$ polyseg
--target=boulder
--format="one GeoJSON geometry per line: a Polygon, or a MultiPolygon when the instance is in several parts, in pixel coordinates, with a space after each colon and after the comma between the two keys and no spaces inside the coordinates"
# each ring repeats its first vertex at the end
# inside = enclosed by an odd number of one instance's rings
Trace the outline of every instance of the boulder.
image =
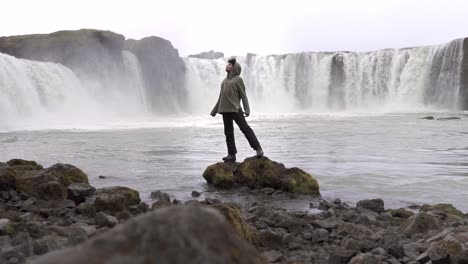
{"type": "Polygon", "coordinates": [[[271,160],[266,157],[259,158],[253,157],[245,159],[242,163],[217,163],[207,167],[203,176],[208,183],[220,188],[230,188],[236,186],[246,186],[250,188],[262,189],[267,187],[292,193],[315,195],[320,195],[317,181],[309,174],[298,168],[292,168],[288,169],[284,165],[271,160]]]}
{"type": "Polygon", "coordinates": [[[378,198],[376,199],[364,200],[358,201],[357,206],[355,206],[359,209],[363,208],[364,209],[370,210],[375,212],[380,213],[384,212],[384,202],[382,199],[378,198]]]}
{"type": "Polygon", "coordinates": [[[428,231],[432,229],[436,229],[439,227],[435,218],[431,215],[427,213],[423,212],[420,212],[415,215],[410,218],[409,218],[403,226],[403,233],[407,235],[412,236],[419,233],[423,233],[428,231]]]}
{"type": "Polygon", "coordinates": [[[81,170],[72,165],[64,164],[56,164],[46,169],[44,169],[34,161],[15,160],[11,160],[7,163],[16,171],[15,184],[18,191],[21,191],[31,196],[35,196],[42,199],[49,200],[63,199],[67,198],[67,186],[73,183],[88,183],[88,178],[81,170]]]}
{"type": "Polygon", "coordinates": [[[97,197],[105,195],[110,196],[119,195],[124,197],[125,200],[124,205],[126,207],[139,204],[141,201],[139,194],[139,192],[130,188],[126,187],[116,186],[112,186],[114,187],[108,187],[99,189],[94,193],[97,197]]]}
{"type": "Polygon", "coordinates": [[[11,189],[15,189],[15,182],[16,172],[8,165],[4,163],[0,163],[0,191],[7,191],[11,189]]]}
{"type": "Polygon", "coordinates": [[[237,233],[237,234],[245,239],[250,242],[254,242],[256,238],[256,235],[252,232],[247,224],[243,218],[240,211],[234,206],[226,204],[217,204],[211,206],[216,209],[220,212],[221,212],[237,233]]]}
{"type": "Polygon", "coordinates": [[[468,228],[464,226],[453,230],[449,233],[442,239],[438,241],[432,243],[428,250],[425,253],[433,263],[468,263],[468,228]]]}
{"type": "Polygon", "coordinates": [[[88,178],[86,174],[81,170],[73,165],[67,164],[58,163],[46,169],[45,173],[49,173],[53,175],[58,178],[58,179],[64,186],[68,186],[73,183],[84,183],[89,184],[88,178]]]}
{"type": "Polygon", "coordinates": [[[75,247],[49,253],[32,260],[30,264],[81,263],[119,263],[124,264],[129,263],[136,264],[143,263],[147,264],[154,263],[162,264],[169,263],[266,263],[265,259],[251,245],[241,238],[237,234],[218,211],[212,208],[194,206],[174,206],[156,210],[144,215],[139,216],[104,233],[97,235],[92,239],[75,247]]]}
{"type": "Polygon", "coordinates": [[[68,199],[72,200],[77,204],[79,204],[85,201],[86,197],[93,195],[96,190],[94,187],[86,183],[72,183],[67,187],[68,195],[68,199]]]}
{"type": "Polygon", "coordinates": [[[452,204],[442,204],[430,205],[424,204],[421,208],[420,210],[425,212],[432,211],[439,211],[446,214],[449,214],[461,217],[464,217],[464,214],[453,206],[452,204]]]}
{"type": "Polygon", "coordinates": [[[233,187],[235,183],[234,178],[234,173],[237,168],[236,164],[230,163],[219,162],[219,163],[214,164],[207,167],[203,174],[204,179],[210,184],[214,185],[216,187],[220,188],[224,188],[224,189],[233,187]]]}
{"type": "Polygon", "coordinates": [[[100,212],[96,214],[95,220],[95,224],[99,227],[107,227],[111,228],[118,224],[119,222],[117,218],[113,216],[108,215],[102,212],[100,212]]]}

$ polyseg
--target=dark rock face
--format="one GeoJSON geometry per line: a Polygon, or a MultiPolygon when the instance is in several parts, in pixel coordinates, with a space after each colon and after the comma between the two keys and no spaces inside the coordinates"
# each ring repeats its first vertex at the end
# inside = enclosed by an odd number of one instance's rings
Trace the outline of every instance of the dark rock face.
{"type": "Polygon", "coordinates": [[[245,159],[242,163],[224,163],[222,162],[214,164],[208,167],[202,175],[208,183],[220,188],[230,188],[236,186],[245,186],[252,188],[262,189],[268,187],[294,193],[303,194],[320,195],[318,183],[312,176],[298,168],[287,168],[282,164],[271,160],[266,157],[258,159],[254,157],[245,159]]]}
{"type": "Polygon", "coordinates": [[[7,37],[0,37],[0,52],[5,53],[20,58],[32,60],[60,63],[70,68],[79,76],[84,76],[98,80],[107,79],[109,82],[115,75],[115,73],[122,72],[123,68],[123,59],[122,52],[124,45],[124,36],[112,32],[86,29],[75,31],[61,31],[49,34],[28,35],[7,37]]]}
{"type": "Polygon", "coordinates": [[[68,263],[146,263],[266,263],[265,259],[257,253],[254,247],[238,237],[224,219],[216,210],[204,207],[174,206],[161,209],[133,219],[77,247],[50,253],[32,261],[31,264],[46,264],[63,263],[65,258],[68,263]]]}
{"type": "Polygon", "coordinates": [[[362,200],[357,203],[357,207],[358,209],[361,208],[373,211],[377,213],[381,213],[384,212],[384,202],[382,199],[378,198],[379,199],[363,200],[362,200]]]}
{"type": "Polygon", "coordinates": [[[222,58],[224,57],[224,53],[220,52],[216,52],[212,50],[211,50],[207,52],[198,53],[200,54],[189,55],[188,57],[195,58],[204,59],[213,60],[217,59],[222,58]]]}
{"type": "Polygon", "coordinates": [[[176,109],[180,109],[184,107],[186,98],[185,85],[185,65],[183,60],[179,57],[178,50],[174,48],[169,41],[158,37],[148,37],[140,40],[136,40],[130,39],[125,41],[125,49],[136,55],[140,63],[145,84],[147,91],[148,102],[153,110],[159,113],[171,113],[176,109]]]}
{"type": "Polygon", "coordinates": [[[461,73],[460,94],[460,100],[462,109],[467,110],[468,110],[468,38],[465,38],[463,42],[463,56],[461,73]]]}

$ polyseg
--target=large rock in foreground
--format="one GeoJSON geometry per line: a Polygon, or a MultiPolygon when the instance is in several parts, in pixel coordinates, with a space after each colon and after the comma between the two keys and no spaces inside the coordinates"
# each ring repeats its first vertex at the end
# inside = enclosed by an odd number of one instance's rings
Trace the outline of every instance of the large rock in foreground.
{"type": "Polygon", "coordinates": [[[79,246],[47,254],[31,262],[32,264],[79,263],[107,263],[134,264],[143,263],[147,264],[156,263],[267,263],[249,243],[239,237],[219,212],[209,207],[173,206],[156,210],[151,213],[137,217],[79,246]]]}
{"type": "Polygon", "coordinates": [[[236,186],[246,186],[250,188],[263,188],[268,187],[288,192],[301,194],[320,195],[319,190],[319,186],[316,180],[309,174],[298,168],[287,168],[282,164],[271,160],[266,157],[258,159],[254,157],[245,159],[242,163],[227,163],[219,162],[208,167],[202,175],[208,183],[220,188],[230,188],[236,186]]]}

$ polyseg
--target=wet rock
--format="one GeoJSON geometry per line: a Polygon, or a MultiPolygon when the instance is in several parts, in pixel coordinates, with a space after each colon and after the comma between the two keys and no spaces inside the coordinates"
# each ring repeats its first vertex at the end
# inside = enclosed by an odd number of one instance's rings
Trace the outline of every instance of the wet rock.
{"type": "Polygon", "coordinates": [[[337,235],[344,236],[342,237],[349,236],[353,236],[357,238],[362,238],[371,237],[374,233],[372,230],[367,227],[360,225],[345,222],[337,228],[337,235]]]}
{"type": "Polygon", "coordinates": [[[374,255],[370,253],[360,253],[351,259],[350,264],[378,264],[382,263],[382,259],[378,256],[374,255]]]}
{"type": "Polygon", "coordinates": [[[406,222],[403,227],[403,233],[410,236],[417,235],[415,234],[427,232],[429,230],[438,228],[438,225],[435,218],[431,215],[427,213],[423,212],[420,212],[415,215],[406,221],[406,222]]]}
{"type": "Polygon", "coordinates": [[[268,187],[264,188],[261,189],[261,190],[264,194],[268,195],[272,195],[275,191],[275,189],[268,187]]]}
{"type": "Polygon", "coordinates": [[[407,219],[408,218],[414,215],[414,213],[410,211],[403,208],[398,208],[400,209],[390,209],[386,211],[389,212],[392,217],[401,218],[407,219]]]}
{"type": "Polygon", "coordinates": [[[98,197],[103,195],[107,195],[111,196],[115,195],[119,196],[119,195],[124,197],[124,207],[126,207],[138,204],[142,201],[141,200],[139,194],[139,192],[130,188],[126,187],[118,186],[114,186],[112,187],[108,187],[99,189],[94,193],[98,197]]]}
{"type": "Polygon", "coordinates": [[[210,206],[220,212],[226,219],[234,229],[238,235],[246,240],[251,242],[255,240],[256,236],[250,229],[248,225],[243,218],[239,209],[232,205],[226,204],[217,204],[210,206]]]}
{"type": "Polygon", "coordinates": [[[45,237],[38,239],[33,242],[33,251],[35,255],[41,255],[47,253],[51,251],[62,249],[66,246],[67,242],[67,239],[63,237],[51,236],[45,236],[45,237]]]}
{"type": "Polygon", "coordinates": [[[72,200],[77,204],[84,202],[86,199],[86,197],[93,195],[96,190],[94,187],[86,183],[71,183],[67,188],[68,195],[68,199],[72,200]]]}
{"type": "Polygon", "coordinates": [[[435,118],[432,116],[427,116],[420,119],[430,120],[434,120],[435,118]]]}
{"type": "Polygon", "coordinates": [[[327,229],[327,230],[336,229],[336,228],[344,223],[344,221],[339,218],[335,217],[332,217],[332,218],[321,220],[316,220],[312,222],[312,226],[313,225],[317,227],[327,229]]]}
{"type": "Polygon", "coordinates": [[[88,178],[86,174],[81,170],[73,165],[67,164],[58,163],[48,168],[44,173],[47,174],[53,175],[53,176],[58,178],[60,183],[64,185],[64,186],[68,186],[73,183],[82,183],[89,184],[88,178]]]}
{"type": "Polygon", "coordinates": [[[2,218],[4,219],[0,219],[0,235],[10,235],[14,233],[15,231],[12,225],[12,222],[8,219],[2,218]]]}
{"type": "Polygon", "coordinates": [[[444,204],[428,205],[426,204],[422,206],[420,210],[426,212],[433,211],[437,211],[442,212],[446,214],[449,214],[461,217],[464,217],[464,214],[453,206],[452,204],[444,204]]]}
{"type": "MultiPolygon", "coordinates": [[[[75,212],[78,214],[81,214],[85,216],[92,217],[94,218],[96,213],[96,209],[93,203],[89,202],[83,202],[85,203],[81,203],[75,208],[75,212]]],[[[99,209],[103,209],[102,206],[104,206],[103,203],[103,201],[101,201],[101,208],[99,209]]]]}
{"type": "Polygon", "coordinates": [[[168,207],[173,205],[172,203],[167,201],[168,200],[161,199],[152,204],[151,208],[152,210],[160,208],[168,207]]]}
{"type": "MultiPolygon", "coordinates": [[[[8,190],[16,188],[15,182],[16,174],[16,173],[11,167],[4,163],[0,163],[0,191],[8,191],[8,190]]],[[[2,197],[6,200],[8,198],[2,197]]]]}
{"type": "Polygon", "coordinates": [[[234,177],[234,173],[237,169],[237,163],[228,163],[221,162],[214,164],[207,167],[203,174],[204,179],[210,184],[214,185],[215,187],[224,189],[233,187],[235,183],[234,177]]]}
{"type": "Polygon", "coordinates": [[[192,191],[191,196],[194,198],[196,198],[200,196],[201,194],[201,193],[196,191],[192,191]]]}
{"type": "Polygon", "coordinates": [[[19,159],[12,159],[7,162],[8,165],[16,170],[26,171],[35,170],[39,170],[43,169],[43,166],[34,161],[31,161],[19,159]]]}
{"type": "Polygon", "coordinates": [[[67,263],[113,263],[118,262],[123,264],[128,263],[136,264],[141,263],[266,263],[265,259],[249,244],[237,236],[221,214],[214,209],[203,207],[174,206],[153,211],[130,220],[76,247],[50,253],[33,260],[30,264],[48,264],[63,263],[63,259],[67,259],[67,263]]]}
{"type": "Polygon", "coordinates": [[[96,214],[95,220],[95,224],[99,227],[107,227],[111,228],[118,224],[119,222],[117,218],[113,216],[108,215],[102,212],[100,212],[96,214]]]}
{"type": "Polygon", "coordinates": [[[322,228],[315,230],[312,235],[312,241],[313,243],[324,242],[328,241],[329,237],[329,232],[325,229],[322,228]]]}
{"type": "Polygon", "coordinates": [[[357,208],[360,209],[365,209],[373,211],[377,213],[381,213],[384,212],[384,202],[382,199],[378,198],[379,199],[363,200],[359,201],[357,204],[357,208]]]}
{"type": "Polygon", "coordinates": [[[432,243],[428,250],[425,252],[433,263],[468,263],[468,227],[460,227],[456,229],[453,229],[451,233],[447,234],[444,238],[438,241],[432,243]]]}
{"type": "Polygon", "coordinates": [[[441,118],[437,118],[437,120],[443,120],[441,121],[448,120],[459,120],[462,118],[458,117],[439,117],[441,118]]]}
{"type": "Polygon", "coordinates": [[[389,233],[389,234],[384,235],[380,243],[385,250],[386,250],[392,255],[397,258],[400,258],[404,256],[404,252],[402,246],[403,245],[402,241],[403,237],[401,235],[393,233],[389,233]]]}
{"type": "Polygon", "coordinates": [[[334,247],[330,249],[330,250],[327,262],[331,264],[332,263],[337,263],[335,264],[344,263],[342,264],[348,263],[355,254],[355,252],[339,247],[334,247]]]}
{"type": "Polygon", "coordinates": [[[284,247],[285,246],[285,242],[283,238],[286,234],[286,231],[282,229],[266,229],[268,230],[264,230],[260,231],[259,236],[259,244],[266,248],[273,249],[280,249],[284,247]]]}
{"type": "Polygon", "coordinates": [[[218,204],[222,203],[221,202],[220,200],[215,198],[211,198],[207,197],[204,202],[209,205],[218,204]]]}
{"type": "Polygon", "coordinates": [[[105,194],[100,194],[102,195],[97,196],[95,200],[94,205],[96,212],[101,212],[101,211],[114,213],[122,211],[126,209],[125,202],[126,204],[126,199],[124,195],[118,194],[109,195],[105,194]]]}
{"type": "Polygon", "coordinates": [[[287,234],[284,238],[286,245],[289,251],[290,250],[296,250],[301,249],[304,242],[303,240],[290,234],[287,234]]]}
{"type": "Polygon", "coordinates": [[[159,191],[152,192],[151,194],[151,198],[157,200],[162,200],[170,203],[171,201],[170,196],[166,193],[162,192],[158,190],[159,191]]]}
{"type": "Polygon", "coordinates": [[[266,259],[269,263],[274,263],[282,261],[284,259],[284,255],[280,252],[276,250],[270,250],[268,251],[262,253],[262,254],[266,259]]]}
{"type": "Polygon", "coordinates": [[[238,182],[243,185],[253,188],[260,188],[269,187],[293,193],[319,195],[319,186],[316,180],[310,175],[298,168],[287,169],[284,165],[271,160],[265,157],[258,159],[254,157],[245,159],[238,167],[238,182]]]}

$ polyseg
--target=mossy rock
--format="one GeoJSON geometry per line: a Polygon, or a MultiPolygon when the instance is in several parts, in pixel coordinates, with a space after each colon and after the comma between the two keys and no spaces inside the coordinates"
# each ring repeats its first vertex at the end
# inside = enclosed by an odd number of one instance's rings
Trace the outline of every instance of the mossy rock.
{"type": "Polygon", "coordinates": [[[45,173],[44,171],[32,171],[24,171],[16,175],[15,182],[16,187],[17,191],[21,191],[31,196],[47,199],[50,197],[58,197],[61,195],[52,195],[53,190],[57,191],[63,190],[67,191],[64,185],[62,189],[55,185],[59,182],[56,176],[49,173],[45,173]],[[45,193],[42,192],[45,191],[45,193]]]}
{"type": "Polygon", "coordinates": [[[410,211],[403,208],[398,208],[400,209],[390,209],[386,211],[393,217],[406,219],[409,218],[414,215],[414,213],[410,211]]]}
{"type": "Polygon", "coordinates": [[[243,218],[239,209],[232,205],[226,204],[216,204],[211,206],[216,209],[222,213],[234,229],[239,236],[250,242],[254,242],[257,236],[251,230],[246,222],[243,218]]]}
{"type": "Polygon", "coordinates": [[[303,194],[316,195],[320,195],[318,182],[309,174],[302,170],[298,168],[292,168],[286,170],[285,184],[284,183],[285,190],[292,193],[303,194]]]}
{"type": "Polygon", "coordinates": [[[109,187],[98,189],[94,194],[98,197],[104,195],[110,195],[108,196],[116,195],[120,195],[124,197],[125,198],[124,205],[126,207],[139,204],[141,201],[139,194],[139,192],[130,188],[126,187],[116,186],[112,186],[114,187],[109,187]]]}
{"type": "Polygon", "coordinates": [[[59,182],[55,181],[49,181],[45,183],[38,186],[38,191],[39,197],[45,200],[63,200],[67,198],[67,190],[65,186],[59,182]]]}
{"type": "Polygon", "coordinates": [[[38,170],[42,170],[43,168],[43,166],[34,161],[25,160],[19,159],[12,159],[8,161],[7,164],[15,170],[18,171],[23,171],[38,170]]]}
{"type": "Polygon", "coordinates": [[[73,183],[84,183],[89,184],[89,181],[87,175],[80,169],[72,165],[68,164],[65,164],[59,163],[49,167],[46,171],[47,173],[51,173],[52,174],[59,179],[59,180],[63,185],[68,186],[73,183]]]}
{"type": "Polygon", "coordinates": [[[284,165],[271,160],[266,157],[263,157],[259,159],[255,157],[245,159],[238,167],[239,175],[239,180],[240,184],[247,186],[251,188],[257,188],[270,187],[276,189],[281,189],[282,183],[280,177],[286,169],[284,165]]]}
{"type": "Polygon", "coordinates": [[[460,217],[464,217],[464,214],[453,206],[452,204],[444,204],[428,205],[426,204],[422,206],[420,210],[425,212],[430,211],[440,211],[446,214],[448,214],[455,215],[460,217]]]}
{"type": "Polygon", "coordinates": [[[225,189],[233,187],[235,182],[234,177],[234,173],[236,169],[237,164],[233,163],[228,163],[221,162],[208,166],[206,170],[204,171],[203,176],[208,183],[213,185],[218,188],[223,188],[225,189]]]}
{"type": "Polygon", "coordinates": [[[114,194],[110,195],[106,194],[102,194],[104,195],[97,196],[94,203],[95,211],[98,212],[105,211],[103,212],[115,213],[120,212],[126,210],[126,199],[123,195],[119,194],[114,194]]]}
{"type": "Polygon", "coordinates": [[[11,189],[15,189],[15,183],[16,173],[11,167],[6,164],[2,163],[1,165],[0,163],[0,190],[3,191],[9,190],[11,189]]]}

